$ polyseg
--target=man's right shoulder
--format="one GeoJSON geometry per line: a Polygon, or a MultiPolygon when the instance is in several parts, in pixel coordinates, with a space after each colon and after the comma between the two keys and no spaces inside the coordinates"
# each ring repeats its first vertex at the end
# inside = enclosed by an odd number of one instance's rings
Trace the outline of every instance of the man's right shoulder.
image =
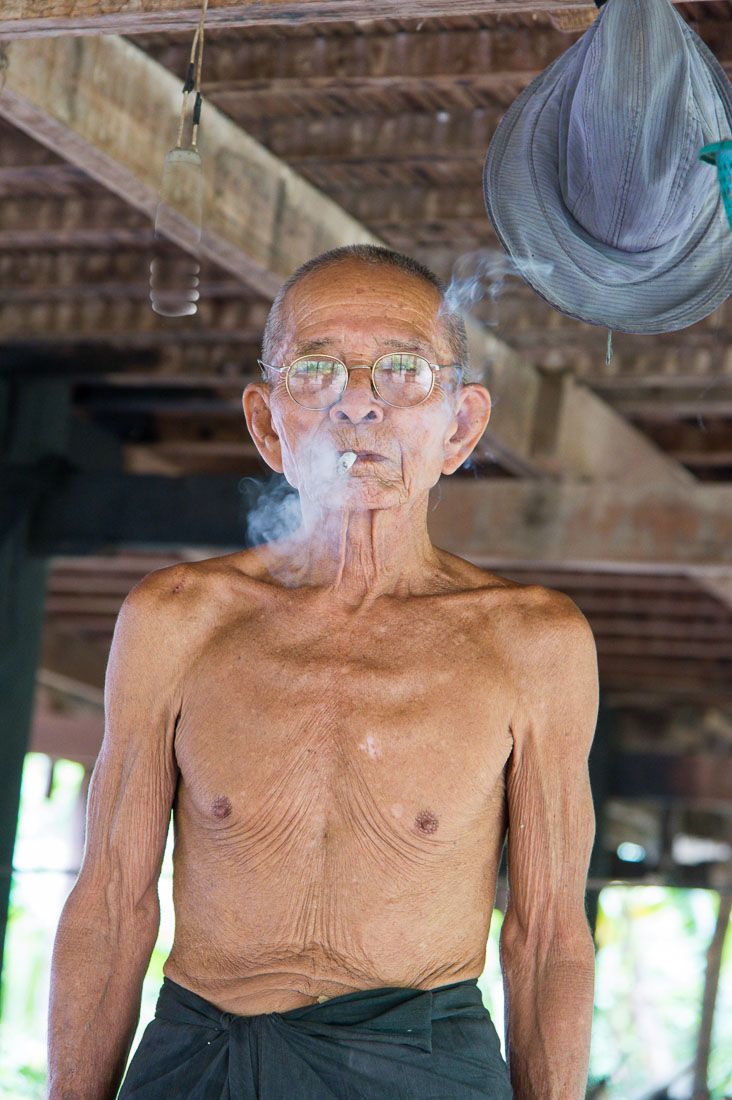
{"type": "Polygon", "coordinates": [[[227,616],[235,605],[244,614],[253,597],[250,591],[253,581],[247,569],[245,554],[240,553],[188,562],[178,562],[148,573],[133,587],[122,604],[118,621],[134,630],[159,630],[167,636],[170,629],[183,641],[192,641],[227,616]]]}
{"type": "Polygon", "coordinates": [[[153,571],[145,575],[130,591],[123,602],[120,614],[139,621],[149,617],[173,616],[200,595],[201,583],[195,563],[179,562],[153,571]]]}

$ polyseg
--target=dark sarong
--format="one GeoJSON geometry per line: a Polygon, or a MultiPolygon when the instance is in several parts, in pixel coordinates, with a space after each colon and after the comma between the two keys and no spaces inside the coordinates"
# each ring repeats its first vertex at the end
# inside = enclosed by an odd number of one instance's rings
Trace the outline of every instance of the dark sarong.
{"type": "Polygon", "coordinates": [[[245,1017],[222,1012],[209,1002],[166,977],[159,996],[154,1020],[148,1026],[127,1071],[118,1100],[437,1100],[511,1100],[513,1093],[496,1031],[474,979],[426,990],[395,987],[353,992],[317,1005],[245,1017]]]}

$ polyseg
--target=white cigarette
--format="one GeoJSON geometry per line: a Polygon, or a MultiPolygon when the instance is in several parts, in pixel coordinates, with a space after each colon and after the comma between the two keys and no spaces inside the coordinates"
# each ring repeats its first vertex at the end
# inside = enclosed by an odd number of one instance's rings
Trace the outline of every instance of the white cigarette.
{"type": "Polygon", "coordinates": [[[351,451],[347,451],[341,455],[336,465],[337,474],[345,474],[350,468],[356,460],[357,454],[351,451]]]}

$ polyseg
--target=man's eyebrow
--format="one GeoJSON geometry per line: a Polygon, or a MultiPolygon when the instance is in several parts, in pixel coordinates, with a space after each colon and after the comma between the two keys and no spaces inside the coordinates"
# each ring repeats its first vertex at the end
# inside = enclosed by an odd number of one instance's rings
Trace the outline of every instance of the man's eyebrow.
{"type": "MultiPolygon", "coordinates": [[[[418,338],[413,339],[395,338],[387,338],[381,341],[384,347],[394,350],[405,351],[414,351],[424,355],[429,358],[435,353],[432,345],[418,338]]],[[[332,338],[327,337],[308,341],[296,345],[295,350],[298,357],[312,354],[332,348],[337,342],[332,338]]]]}
{"type": "Polygon", "coordinates": [[[432,345],[418,338],[406,340],[395,338],[383,340],[383,345],[395,350],[419,352],[429,358],[433,355],[434,349],[432,345]]]}
{"type": "Polygon", "coordinates": [[[301,344],[296,344],[295,349],[298,356],[309,355],[332,347],[335,342],[332,338],[322,338],[308,341],[301,344]]]}

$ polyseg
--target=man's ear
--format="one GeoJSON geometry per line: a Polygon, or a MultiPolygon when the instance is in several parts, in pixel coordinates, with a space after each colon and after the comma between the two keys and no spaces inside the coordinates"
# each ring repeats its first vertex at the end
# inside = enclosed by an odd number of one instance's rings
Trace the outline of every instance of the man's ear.
{"type": "Polygon", "coordinates": [[[442,474],[451,474],[467,459],[481,437],[489,420],[491,409],[491,399],[488,390],[478,383],[467,383],[458,392],[456,396],[455,419],[457,423],[456,429],[446,442],[442,470],[442,474]]]}
{"type": "Polygon", "coordinates": [[[273,424],[270,403],[270,391],[266,383],[251,383],[244,390],[242,400],[243,409],[249,431],[260,454],[269,467],[279,473],[283,471],[281,448],[281,443],[273,424]]]}

